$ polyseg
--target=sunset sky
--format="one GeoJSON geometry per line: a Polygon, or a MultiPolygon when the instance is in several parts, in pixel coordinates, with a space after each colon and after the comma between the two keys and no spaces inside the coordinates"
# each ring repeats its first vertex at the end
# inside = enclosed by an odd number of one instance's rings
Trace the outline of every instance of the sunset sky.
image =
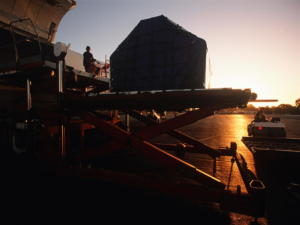
{"type": "Polygon", "coordinates": [[[67,44],[71,43],[71,49],[81,53],[85,52],[85,47],[89,45],[95,58],[104,61],[106,53],[108,58],[141,20],[157,16],[162,14],[192,33],[205,40],[206,40],[213,69],[211,88],[231,87],[235,89],[251,88],[253,92],[257,93],[259,99],[278,99],[278,103],[266,103],[256,104],[256,106],[287,104],[295,105],[295,100],[300,97],[300,0],[225,0],[221,1],[209,0],[85,0],[76,0],[77,6],[66,14],[59,26],[54,43],[60,41],[67,44]]]}

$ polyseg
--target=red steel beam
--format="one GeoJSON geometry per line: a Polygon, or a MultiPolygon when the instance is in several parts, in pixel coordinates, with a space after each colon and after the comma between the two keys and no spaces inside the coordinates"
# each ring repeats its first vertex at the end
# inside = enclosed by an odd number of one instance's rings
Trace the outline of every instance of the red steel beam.
{"type": "MultiPolygon", "coordinates": [[[[221,151],[214,149],[191,137],[184,134],[176,130],[172,130],[168,132],[166,132],[166,133],[173,137],[178,139],[181,140],[186,143],[194,146],[197,150],[196,150],[198,153],[207,154],[211,156],[212,158],[219,157],[220,157],[221,153],[221,151]]],[[[131,111],[129,112],[130,116],[131,116],[147,124],[147,125],[151,125],[154,126],[155,124],[159,124],[159,123],[148,118],[144,116],[140,115],[141,114],[135,111],[131,111]]],[[[176,123],[176,119],[181,118],[181,116],[172,119],[174,123],[176,123]]],[[[190,113],[186,114],[184,115],[190,115],[190,113]]],[[[164,122],[160,124],[165,124],[165,122],[164,122]]]]}
{"type": "Polygon", "coordinates": [[[213,115],[215,110],[219,106],[206,106],[208,107],[204,107],[199,110],[193,111],[189,113],[174,118],[143,129],[143,130],[133,134],[137,137],[142,140],[146,140],[164,133],[166,133],[170,131],[190,124],[207,117],[213,115]]]}
{"type": "Polygon", "coordinates": [[[212,187],[224,189],[226,185],[222,183],[216,178],[207,174],[193,166],[194,165],[189,164],[184,161],[179,159],[168,153],[132,135],[123,130],[97,118],[97,117],[90,113],[82,111],[78,112],[82,119],[100,129],[103,130],[110,135],[121,141],[127,145],[129,145],[143,153],[149,157],[161,163],[185,176],[198,182],[212,187]]]}
{"type": "Polygon", "coordinates": [[[214,149],[195,139],[180,132],[176,130],[168,132],[168,134],[175,138],[176,138],[195,147],[199,153],[202,153],[207,154],[213,158],[222,156],[221,155],[221,151],[214,149]]]}
{"type": "MultiPolygon", "coordinates": [[[[214,158],[215,157],[219,157],[221,152],[221,151],[216,150],[209,147],[205,145],[197,140],[190,137],[179,132],[175,130],[173,131],[168,132],[168,134],[174,137],[182,140],[189,144],[191,144],[197,148],[193,148],[192,152],[207,154],[208,154],[214,158]]],[[[115,140],[116,143],[110,143],[106,146],[102,146],[101,148],[96,148],[80,154],[80,155],[76,156],[82,160],[85,160],[94,157],[110,152],[117,150],[126,146],[125,144],[121,145],[120,141],[118,144],[115,140]]],[[[134,111],[130,111],[130,115],[145,123],[149,125],[150,124],[154,125],[158,123],[144,116],[140,115],[140,113],[134,111]]]]}
{"type": "MultiPolygon", "coordinates": [[[[170,135],[187,143],[192,145],[197,148],[193,148],[192,152],[207,154],[214,158],[215,157],[219,157],[221,153],[221,151],[216,150],[209,147],[195,139],[179,132],[175,130],[174,131],[166,132],[170,135]]],[[[127,145],[123,144],[123,145],[119,142],[113,141],[117,143],[110,143],[106,146],[102,146],[101,148],[96,148],[80,154],[80,155],[76,156],[82,160],[85,160],[94,157],[110,152],[112,152],[121,148],[125,147],[127,145]]],[[[146,117],[135,111],[130,111],[130,115],[139,120],[149,125],[153,125],[158,124],[158,123],[146,117]]]]}

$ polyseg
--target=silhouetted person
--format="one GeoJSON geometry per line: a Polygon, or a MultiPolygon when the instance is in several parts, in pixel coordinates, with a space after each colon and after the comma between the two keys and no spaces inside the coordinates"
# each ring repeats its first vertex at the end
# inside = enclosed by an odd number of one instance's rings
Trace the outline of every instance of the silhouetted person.
{"type": "Polygon", "coordinates": [[[85,68],[85,71],[90,73],[93,72],[93,73],[95,72],[91,70],[93,70],[96,68],[92,69],[91,67],[93,66],[90,66],[94,64],[92,63],[96,60],[92,57],[94,56],[90,53],[91,49],[88,45],[86,48],[86,52],[84,52],[83,57],[83,64],[85,68]]]}
{"type": "Polygon", "coordinates": [[[256,114],[254,118],[254,122],[265,122],[266,120],[262,110],[260,109],[256,114]]]}

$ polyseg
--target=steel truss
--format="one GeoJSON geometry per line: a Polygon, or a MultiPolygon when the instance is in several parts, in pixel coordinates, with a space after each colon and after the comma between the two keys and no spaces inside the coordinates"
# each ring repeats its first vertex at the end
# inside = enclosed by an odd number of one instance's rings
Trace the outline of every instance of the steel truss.
{"type": "Polygon", "coordinates": [[[220,209],[259,217],[264,217],[264,204],[265,188],[262,182],[258,180],[248,168],[244,157],[237,151],[236,144],[232,143],[230,148],[224,148],[214,149],[189,136],[177,131],[176,129],[213,115],[215,108],[221,107],[219,104],[214,106],[208,106],[192,112],[178,116],[161,123],[158,123],[141,115],[136,111],[128,111],[129,115],[147,124],[147,127],[137,132],[131,133],[126,131],[126,127],[120,128],[120,120],[116,111],[111,115],[102,115],[98,113],[93,113],[81,110],[74,110],[73,112],[81,117],[82,121],[70,121],[65,117],[65,128],[66,142],[65,146],[66,158],[63,158],[61,152],[55,148],[53,137],[58,131],[57,126],[45,127],[43,131],[45,151],[45,156],[48,168],[55,169],[55,171],[62,175],[71,176],[79,178],[91,178],[120,184],[173,195],[192,198],[210,202],[219,203],[220,209]],[[94,159],[105,154],[124,149],[128,146],[144,154],[154,160],[186,177],[199,183],[199,185],[194,185],[182,183],[173,183],[161,180],[157,180],[150,176],[141,176],[120,172],[109,171],[101,169],[82,168],[82,164],[87,160],[94,159]],[[214,173],[216,170],[216,157],[228,156],[232,156],[237,164],[249,194],[234,193],[225,189],[225,185],[218,179],[200,170],[194,166],[182,160],[185,152],[191,152],[209,155],[214,161],[214,173]],[[84,131],[88,129],[97,129],[102,131],[114,139],[99,147],[88,150],[84,150],[84,131]],[[164,133],[166,133],[181,140],[189,145],[166,145],[150,143],[146,140],[164,133]],[[81,134],[81,149],[79,153],[72,154],[68,148],[70,140],[70,130],[79,130],[81,134]],[[174,150],[178,157],[171,155],[160,148],[174,150]]]}
{"type": "MultiPolygon", "coordinates": [[[[76,76],[71,72],[67,73],[61,64],[61,71],[59,76],[51,82],[47,81],[40,87],[27,85],[27,95],[18,96],[17,100],[27,96],[28,126],[29,134],[33,132],[33,128],[30,124],[33,117],[31,106],[31,94],[44,91],[53,94],[53,84],[61,82],[61,90],[57,89],[57,105],[50,106],[48,109],[40,110],[37,115],[45,126],[42,130],[44,153],[38,155],[44,162],[43,169],[54,171],[61,175],[83,178],[92,178],[138,188],[202,200],[219,203],[220,209],[259,217],[264,217],[265,186],[254,175],[248,168],[244,157],[237,151],[236,144],[232,143],[230,148],[214,149],[191,137],[176,130],[177,129],[213,115],[216,110],[230,106],[243,106],[248,102],[244,99],[249,99],[248,92],[240,99],[232,100],[233,91],[228,99],[224,97],[218,101],[219,93],[211,91],[211,95],[205,92],[189,93],[161,93],[154,95],[149,94],[125,95],[103,95],[95,97],[80,97],[66,88],[69,76],[76,76]],[[121,151],[127,147],[132,148],[189,179],[196,181],[199,185],[180,183],[173,183],[155,179],[151,176],[141,176],[125,173],[121,171],[117,172],[100,169],[93,169],[84,165],[88,161],[112,152],[121,151]],[[129,115],[147,124],[147,127],[137,132],[130,133],[128,127],[128,121],[124,124],[119,118],[117,109],[122,109],[127,105],[135,105],[136,100],[140,99],[138,107],[144,107],[148,101],[154,105],[158,103],[163,107],[163,101],[157,102],[157,96],[172,98],[181,96],[183,103],[186,95],[189,99],[189,103],[196,104],[201,97],[205,100],[199,110],[193,111],[159,123],[142,116],[138,112],[131,109],[126,109],[126,118],[129,119],[129,115]],[[182,159],[185,153],[189,151],[209,155],[214,161],[214,174],[216,170],[216,157],[232,156],[237,164],[249,194],[234,193],[225,189],[226,185],[215,177],[200,170],[182,159]],[[90,149],[85,146],[86,130],[102,131],[102,144],[90,149]],[[171,145],[164,145],[148,142],[149,139],[165,133],[176,138],[187,144],[171,145]],[[94,111],[93,107],[100,107],[106,102],[111,104],[113,111],[108,116],[94,111]],[[79,132],[79,152],[72,151],[71,142],[72,132],[79,132]],[[163,148],[174,150],[177,157],[161,149],[163,148]],[[73,120],[72,116],[79,116],[82,120],[73,120]],[[198,101],[192,99],[195,94],[198,101]],[[124,104],[118,108],[118,104],[124,104]]],[[[28,135],[28,143],[32,142],[32,135],[28,135]]],[[[177,105],[174,99],[172,104],[177,105]]],[[[228,89],[223,92],[228,94],[228,89]]]]}

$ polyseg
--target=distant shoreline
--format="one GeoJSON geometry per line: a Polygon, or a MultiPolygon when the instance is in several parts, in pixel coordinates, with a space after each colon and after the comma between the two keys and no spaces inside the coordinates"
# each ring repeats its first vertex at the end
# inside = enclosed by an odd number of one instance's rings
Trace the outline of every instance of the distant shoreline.
{"type": "MultiPolygon", "coordinates": [[[[225,113],[221,112],[221,113],[216,112],[215,115],[253,115],[256,113],[251,114],[253,113],[242,113],[244,112],[236,113],[225,113]]],[[[263,115],[270,116],[300,116],[300,114],[266,114],[266,113],[263,115]]]]}

